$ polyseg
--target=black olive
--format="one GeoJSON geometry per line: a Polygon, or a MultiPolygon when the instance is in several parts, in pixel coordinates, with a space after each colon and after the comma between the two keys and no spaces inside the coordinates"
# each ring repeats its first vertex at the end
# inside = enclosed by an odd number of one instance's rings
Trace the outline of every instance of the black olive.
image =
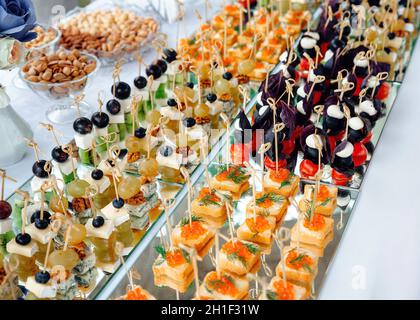
{"type": "Polygon", "coordinates": [[[396,37],[396,34],[393,32],[389,32],[391,33],[388,33],[388,37],[391,41],[392,40],[396,37]]]}
{"type": "Polygon", "coordinates": [[[188,128],[194,127],[196,123],[196,120],[194,118],[188,117],[187,119],[186,117],[183,121],[184,126],[188,128]]]}
{"type": "Polygon", "coordinates": [[[167,63],[163,60],[159,59],[161,60],[157,60],[156,63],[156,65],[161,69],[161,73],[164,74],[167,70],[168,66],[167,68],[167,63]]]}
{"type": "Polygon", "coordinates": [[[139,138],[140,139],[144,138],[146,135],[146,129],[142,127],[139,127],[139,128],[135,130],[135,137],[139,138]]]}
{"type": "Polygon", "coordinates": [[[178,105],[176,100],[172,98],[168,99],[167,102],[168,106],[173,107],[177,107],[178,105]]]}
{"type": "Polygon", "coordinates": [[[41,160],[36,162],[35,162],[32,168],[32,171],[35,176],[39,178],[47,178],[51,172],[51,168],[50,171],[50,172],[45,171],[45,169],[47,161],[45,160],[41,160]]]}
{"type": "Polygon", "coordinates": [[[54,150],[51,151],[51,155],[53,159],[59,163],[63,163],[66,162],[69,157],[69,155],[65,152],[64,152],[60,146],[58,146],[52,149],[54,150]]]}
{"type": "Polygon", "coordinates": [[[194,89],[194,83],[190,82],[186,82],[188,83],[185,83],[185,86],[189,88],[194,89]]]}
{"type": "Polygon", "coordinates": [[[111,92],[117,99],[124,100],[129,98],[131,94],[131,89],[130,85],[124,82],[118,82],[115,88],[115,85],[112,85],[111,90],[111,92]]]}
{"type": "Polygon", "coordinates": [[[171,63],[176,60],[177,60],[177,53],[174,49],[170,48],[165,48],[163,51],[164,55],[166,56],[165,59],[167,63],[171,63]]]}
{"type": "Polygon", "coordinates": [[[337,36],[336,38],[334,38],[330,44],[330,48],[334,51],[340,48],[343,48],[345,46],[345,42],[341,39],[340,40],[337,36]]]}
{"type": "Polygon", "coordinates": [[[390,54],[391,53],[391,49],[389,47],[385,47],[384,50],[387,54],[390,54]]]}
{"type": "Polygon", "coordinates": [[[89,119],[85,117],[81,117],[81,118],[76,119],[73,124],[73,130],[82,135],[85,135],[91,133],[93,129],[93,124],[89,119]]]}
{"type": "Polygon", "coordinates": [[[104,218],[101,216],[97,216],[97,217],[93,219],[92,224],[94,228],[99,228],[103,226],[105,222],[104,218]]]}
{"type": "Polygon", "coordinates": [[[124,159],[124,158],[128,153],[128,149],[124,148],[126,149],[120,149],[120,151],[118,157],[120,160],[124,159]]]}
{"type": "Polygon", "coordinates": [[[154,64],[152,64],[146,69],[146,73],[148,77],[152,76],[154,80],[156,80],[161,77],[162,73],[162,72],[159,66],[154,64]]]}
{"type": "Polygon", "coordinates": [[[35,274],[35,280],[37,283],[44,284],[48,283],[48,282],[50,279],[50,275],[48,271],[40,271],[35,274]]]}
{"type": "Polygon", "coordinates": [[[112,203],[114,208],[119,209],[123,207],[124,205],[124,200],[121,198],[117,199],[114,199],[112,203]]]}
{"type": "Polygon", "coordinates": [[[147,80],[146,78],[142,76],[139,76],[134,79],[134,84],[136,88],[140,90],[145,88],[147,85],[147,80]]]}
{"type": "MultiPolygon", "coordinates": [[[[41,212],[42,211],[38,210],[31,215],[30,222],[33,223],[37,220],[35,219],[40,219],[41,217],[41,212]]],[[[51,216],[51,215],[48,211],[44,211],[43,216],[43,220],[50,222],[51,216]]]]}
{"type": "Polygon", "coordinates": [[[230,81],[232,78],[233,77],[231,73],[230,72],[226,72],[223,74],[223,78],[226,80],[230,81]]]}
{"type": "Polygon", "coordinates": [[[162,156],[167,157],[171,156],[173,152],[173,148],[169,146],[164,146],[160,148],[160,152],[162,156]]]}
{"type": "Polygon", "coordinates": [[[209,93],[206,98],[207,98],[207,101],[211,103],[215,102],[217,99],[217,95],[213,93],[209,93]]]}
{"type": "Polygon", "coordinates": [[[106,107],[107,111],[112,115],[117,115],[121,110],[121,105],[117,100],[113,99],[112,99],[108,101],[106,107]]]}
{"type": "Polygon", "coordinates": [[[24,246],[29,244],[31,242],[31,238],[30,234],[26,233],[22,234],[23,233],[20,233],[16,235],[15,240],[17,244],[22,245],[24,246]]]}
{"type": "Polygon", "coordinates": [[[101,128],[106,128],[108,125],[110,120],[108,115],[106,113],[102,112],[94,112],[91,118],[92,123],[98,128],[103,129],[101,128]]]}
{"type": "Polygon", "coordinates": [[[92,179],[97,180],[97,181],[102,179],[104,175],[103,171],[99,169],[96,169],[92,171],[91,175],[92,179]]]}
{"type": "Polygon", "coordinates": [[[35,227],[40,230],[44,230],[48,228],[49,224],[49,221],[48,220],[44,218],[44,219],[37,218],[36,220],[35,218],[35,227]]]}

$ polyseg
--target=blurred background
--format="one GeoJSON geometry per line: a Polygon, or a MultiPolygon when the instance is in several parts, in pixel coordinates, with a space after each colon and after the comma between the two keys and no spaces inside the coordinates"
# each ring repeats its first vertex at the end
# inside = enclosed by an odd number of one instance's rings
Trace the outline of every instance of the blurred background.
{"type": "Polygon", "coordinates": [[[35,6],[37,14],[38,22],[45,24],[51,24],[58,17],[63,15],[77,6],[84,6],[88,4],[94,0],[32,0],[35,6]]]}

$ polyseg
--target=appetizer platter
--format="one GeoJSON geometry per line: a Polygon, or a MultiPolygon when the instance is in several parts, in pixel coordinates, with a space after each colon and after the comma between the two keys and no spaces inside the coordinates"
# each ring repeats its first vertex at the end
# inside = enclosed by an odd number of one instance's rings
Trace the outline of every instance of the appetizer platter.
{"type": "MultiPolygon", "coordinates": [[[[151,64],[145,64],[140,54],[129,54],[127,60],[137,59],[139,70],[135,79],[120,79],[125,62],[109,48],[102,48],[114,65],[110,78],[112,85],[100,92],[95,112],[81,113],[82,94],[74,95],[73,142],[62,145],[52,124],[42,124],[55,142],[50,161],[43,159],[36,141],[28,140],[36,159],[31,170],[35,175],[8,200],[0,199],[0,254],[1,296],[7,299],[111,299],[134,300],[157,299],[237,299],[300,300],[317,298],[332,259],[355,206],[366,171],[396,97],[402,79],[417,35],[418,25],[417,12],[413,4],[390,1],[385,4],[353,3],[349,6],[333,0],[320,4],[316,11],[306,2],[294,1],[285,9],[274,2],[246,11],[250,3],[225,5],[218,14],[202,23],[199,31],[189,39],[180,39],[177,49],[169,47],[166,39],[145,39],[158,55],[151,64]]],[[[73,32],[61,29],[69,51],[37,56],[38,62],[52,63],[56,57],[81,63],[79,72],[94,73],[98,63],[65,39],[73,32]]],[[[22,70],[24,80],[44,83],[47,71],[29,62],[22,70]]],[[[58,64],[50,78],[55,88],[63,79],[55,79],[67,66],[58,64]]],[[[136,19],[127,13],[114,10],[111,19],[136,19]]],[[[1,169],[2,188],[15,180],[1,169]]],[[[95,18],[79,13],[83,20],[72,24],[77,28],[95,18]]],[[[159,25],[145,21],[150,33],[156,33],[159,25]]],[[[80,77],[70,70],[69,77],[80,77]]]]}

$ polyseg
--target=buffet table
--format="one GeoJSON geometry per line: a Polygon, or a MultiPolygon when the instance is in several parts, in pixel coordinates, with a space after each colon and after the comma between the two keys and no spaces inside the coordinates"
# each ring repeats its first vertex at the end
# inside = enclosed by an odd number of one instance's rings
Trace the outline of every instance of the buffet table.
{"type": "MultiPolygon", "coordinates": [[[[34,93],[21,82],[18,75],[18,69],[8,72],[0,70],[2,77],[2,84],[7,87],[7,92],[12,100],[12,104],[18,114],[28,121],[31,126],[34,133],[34,139],[39,145],[41,151],[46,158],[50,158],[49,151],[54,144],[52,137],[46,130],[39,125],[40,122],[46,122],[46,101],[34,93]]],[[[22,168],[30,168],[34,161],[34,155],[28,147],[28,151],[23,159],[18,163],[7,168],[8,174],[19,181],[15,184],[6,184],[5,193],[6,197],[23,184],[31,177],[32,173],[27,170],[22,170],[22,168]]],[[[88,88],[86,92],[85,101],[90,104],[92,110],[97,109],[97,99],[99,91],[111,87],[112,83],[111,75],[113,66],[101,68],[88,88]]],[[[199,27],[199,22],[194,12],[196,10],[202,10],[203,4],[199,1],[197,4],[189,6],[185,17],[185,23],[180,26],[180,36],[188,35],[199,27]]],[[[138,69],[136,61],[123,65],[121,76],[121,80],[129,82],[135,75],[138,69]]],[[[170,24],[162,23],[160,32],[168,34],[168,41],[169,45],[174,46],[176,37],[176,27],[170,24]]],[[[63,135],[59,138],[63,142],[73,139],[73,129],[71,123],[64,126],[55,125],[56,129],[63,135]]],[[[150,63],[155,56],[155,52],[152,51],[144,56],[145,63],[150,63]]],[[[209,13],[215,12],[219,4],[223,1],[214,1],[213,9],[209,10],[209,13]]],[[[111,92],[106,92],[107,97],[111,98],[111,92]]]]}

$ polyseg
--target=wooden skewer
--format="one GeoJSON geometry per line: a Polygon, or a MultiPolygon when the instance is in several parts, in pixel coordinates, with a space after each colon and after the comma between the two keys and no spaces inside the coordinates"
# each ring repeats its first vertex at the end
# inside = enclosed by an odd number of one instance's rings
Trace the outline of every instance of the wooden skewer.
{"type": "Polygon", "coordinates": [[[58,148],[61,144],[58,138],[57,133],[53,125],[46,123],[40,123],[40,125],[46,129],[48,131],[52,133],[56,146],[58,146],[58,148]]]}
{"type": "Polygon", "coordinates": [[[191,195],[192,189],[189,172],[188,171],[185,167],[181,167],[180,171],[186,181],[187,190],[188,200],[188,207],[189,223],[191,227],[192,225],[192,214],[191,203],[192,199],[191,195]]]}
{"type": "Polygon", "coordinates": [[[22,218],[21,233],[24,234],[25,234],[25,227],[27,223],[27,208],[30,197],[28,192],[20,190],[16,190],[15,193],[20,195],[23,198],[24,202],[24,206],[22,210],[22,211],[21,220],[22,218]]]}
{"type": "Polygon", "coordinates": [[[4,199],[5,180],[7,180],[11,181],[15,183],[17,183],[17,180],[11,177],[6,175],[6,170],[2,169],[0,169],[1,185],[1,189],[0,200],[3,201],[4,199]]]}
{"type": "Polygon", "coordinates": [[[264,167],[265,169],[264,162],[265,154],[271,147],[271,143],[262,144],[258,152],[260,154],[261,170],[261,175],[262,191],[264,194],[264,170],[265,172],[264,167]]]}

